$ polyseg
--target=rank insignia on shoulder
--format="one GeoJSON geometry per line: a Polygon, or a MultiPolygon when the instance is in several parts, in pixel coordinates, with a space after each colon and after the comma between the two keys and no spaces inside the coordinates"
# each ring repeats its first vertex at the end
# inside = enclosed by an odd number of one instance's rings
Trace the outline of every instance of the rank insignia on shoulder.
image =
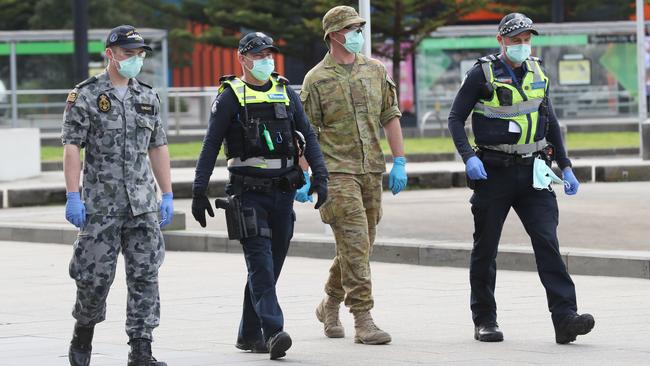
{"type": "Polygon", "coordinates": [[[75,103],[78,97],[78,93],[76,89],[75,89],[71,91],[70,91],[67,97],[66,102],[69,103],[75,103]]]}
{"type": "Polygon", "coordinates": [[[97,103],[98,109],[102,112],[108,112],[111,108],[112,107],[110,99],[106,94],[100,94],[97,99],[97,103]]]}

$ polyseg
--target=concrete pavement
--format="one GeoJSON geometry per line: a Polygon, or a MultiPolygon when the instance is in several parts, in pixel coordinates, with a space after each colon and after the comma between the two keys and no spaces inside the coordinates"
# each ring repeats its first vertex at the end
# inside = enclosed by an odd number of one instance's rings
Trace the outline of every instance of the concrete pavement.
{"type": "MultiPolygon", "coordinates": [[[[373,263],[373,281],[376,304],[373,314],[379,326],[391,333],[394,342],[386,346],[354,345],[351,315],[341,312],[347,338],[334,340],[325,338],[313,312],[322,295],[322,287],[330,261],[295,257],[288,257],[278,289],[286,320],[286,330],[293,336],[294,344],[284,361],[269,361],[266,355],[244,353],[233,347],[240,314],[245,271],[241,254],[168,252],[161,274],[162,322],[155,334],[154,350],[156,356],[174,366],[291,364],[298,365],[547,365],[646,365],[650,354],[649,306],[650,284],[647,280],[575,276],[580,311],[593,313],[596,319],[595,330],[569,346],[555,344],[543,289],[535,273],[499,271],[497,286],[500,325],[505,335],[504,343],[484,344],[473,340],[469,303],[468,275],[466,269],[373,263]]],[[[0,286],[3,290],[0,302],[0,366],[67,365],[66,354],[73,323],[70,313],[74,296],[74,284],[67,274],[67,265],[72,252],[70,246],[13,242],[1,242],[0,286]]],[[[121,259],[108,304],[108,320],[97,327],[94,345],[93,365],[125,365],[128,348],[124,331],[125,293],[124,270],[121,259]]]]}

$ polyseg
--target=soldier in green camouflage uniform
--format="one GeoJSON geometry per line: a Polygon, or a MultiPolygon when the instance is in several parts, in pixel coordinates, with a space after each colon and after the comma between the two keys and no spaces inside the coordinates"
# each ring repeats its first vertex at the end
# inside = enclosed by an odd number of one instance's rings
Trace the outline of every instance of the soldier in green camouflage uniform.
{"type": "Polygon", "coordinates": [[[129,365],[166,365],[151,356],[152,331],[159,325],[160,309],[158,283],[158,270],[164,260],[164,243],[160,228],[171,221],[173,213],[169,158],[166,135],[161,122],[159,98],[150,86],[136,79],[133,74],[139,72],[142,62],[134,58],[144,58],[144,50],[149,49],[132,26],[120,26],[111,31],[106,43],[109,65],[105,71],[77,85],[69,94],[63,120],[62,137],[67,191],[66,218],[80,229],[68,273],[77,283],[77,297],[72,314],[76,321],[69,357],[71,365],[88,365],[90,361],[92,335],[96,324],[105,320],[107,296],[115,275],[118,253],[122,251],[125,261],[128,291],[126,331],[130,340],[129,365]],[[80,148],[85,150],[83,170],[83,203],[79,198],[80,148]],[[162,204],[157,201],[154,173],[163,193],[162,204]],[[136,67],[129,66],[129,60],[135,60],[136,67]],[[157,217],[160,208],[162,223],[157,217]]]}
{"type": "Polygon", "coordinates": [[[315,313],[324,326],[325,335],[334,338],[344,337],[344,331],[338,316],[340,304],[343,300],[355,317],[355,342],[367,344],[383,344],[391,341],[390,335],[376,327],[369,313],[374,304],[371,291],[371,274],[369,260],[376,233],[376,227],[381,218],[382,173],[386,171],[384,157],[380,144],[380,128],[384,129],[394,157],[394,165],[388,180],[394,195],[404,188],[407,181],[397,98],[394,83],[382,63],[359,54],[363,41],[361,30],[365,22],[352,7],[338,6],[329,10],[323,19],[324,36],[330,51],[305,77],[301,95],[305,110],[317,134],[330,173],[329,198],[320,209],[321,219],[332,228],[336,241],[336,253],[325,288],[326,296],[315,313]]]}

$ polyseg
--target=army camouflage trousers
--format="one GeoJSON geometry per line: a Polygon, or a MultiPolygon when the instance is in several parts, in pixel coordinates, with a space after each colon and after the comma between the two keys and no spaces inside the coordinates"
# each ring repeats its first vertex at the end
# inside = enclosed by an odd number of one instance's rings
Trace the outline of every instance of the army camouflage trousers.
{"type": "Polygon", "coordinates": [[[158,270],[164,259],[164,241],[160,230],[156,213],[146,213],[138,216],[116,216],[88,215],[85,226],[79,233],[73,247],[74,251],[69,268],[69,275],[76,281],[77,295],[72,315],[81,324],[87,325],[99,323],[105,319],[106,311],[106,301],[110,287],[114,279],[118,255],[121,249],[124,257],[128,292],[127,297],[127,309],[126,332],[130,338],[141,338],[152,339],[152,332],[159,324],[160,307],[158,283],[158,270]]]}
{"type": "Polygon", "coordinates": [[[369,311],[373,306],[370,263],[369,261],[376,234],[376,227],[382,216],[381,202],[382,184],[382,174],[378,173],[356,175],[350,174],[334,173],[330,175],[328,187],[328,200],[320,209],[322,221],[331,226],[336,240],[336,253],[324,291],[330,296],[340,301],[344,301],[351,312],[369,311]]]}

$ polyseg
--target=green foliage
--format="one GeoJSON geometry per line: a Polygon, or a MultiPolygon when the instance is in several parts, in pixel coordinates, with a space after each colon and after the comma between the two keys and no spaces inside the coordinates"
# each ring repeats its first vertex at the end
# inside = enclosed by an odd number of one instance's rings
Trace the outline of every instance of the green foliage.
{"type": "MultiPolygon", "coordinates": [[[[580,149],[595,149],[639,147],[640,139],[638,132],[607,132],[603,133],[569,133],[567,136],[567,143],[569,151],[580,149]]],[[[447,153],[454,152],[455,148],[452,140],[448,137],[434,137],[430,138],[407,138],[404,140],[405,144],[405,150],[407,154],[429,153],[447,153]]],[[[189,142],[187,143],[173,143],[169,145],[170,155],[172,159],[197,159],[201,151],[202,146],[202,142],[189,142]]],[[[44,161],[62,161],[63,148],[59,147],[45,146],[41,148],[41,159],[44,161]]],[[[389,153],[390,149],[385,139],[381,141],[383,152],[389,153]]],[[[219,156],[220,160],[224,158],[223,149],[219,156]]]]}
{"type": "Polygon", "coordinates": [[[272,1],[242,0],[235,1],[229,0],[207,0],[204,13],[208,24],[217,25],[211,27],[203,39],[213,44],[223,46],[236,47],[241,36],[239,32],[262,31],[278,41],[283,54],[301,59],[309,66],[315,64],[323,55],[313,55],[324,48],[322,27],[321,22],[323,15],[331,8],[337,5],[355,5],[359,2],[355,0],[294,0],[272,1]]]}

